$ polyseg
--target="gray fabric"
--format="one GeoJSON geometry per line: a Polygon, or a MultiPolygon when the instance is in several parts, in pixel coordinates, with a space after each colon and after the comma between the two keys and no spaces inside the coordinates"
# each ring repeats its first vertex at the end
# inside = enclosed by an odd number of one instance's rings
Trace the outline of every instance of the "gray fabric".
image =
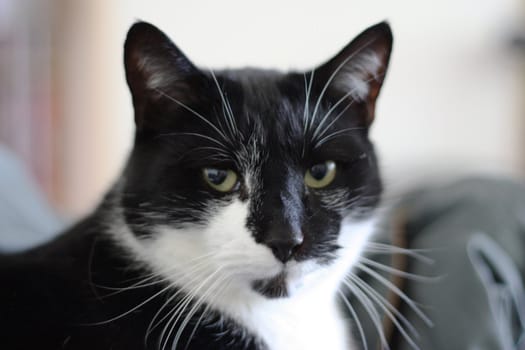
{"type": "MultiPolygon", "coordinates": [[[[470,179],[439,188],[421,190],[408,195],[397,208],[405,212],[408,219],[406,227],[410,248],[423,250],[416,253],[426,258],[409,258],[409,272],[419,276],[431,277],[424,280],[408,280],[404,290],[432,322],[432,326],[427,325],[420,316],[405,303],[401,309],[403,314],[414,327],[420,337],[412,336],[420,349],[488,349],[521,350],[525,349],[523,317],[525,303],[522,286],[525,275],[525,187],[511,182],[486,179],[470,179]]],[[[358,311],[366,332],[369,348],[376,348],[378,335],[362,306],[358,311]]],[[[383,294],[387,295],[386,288],[369,274],[363,273],[362,278],[383,294]]],[[[408,341],[398,336],[392,344],[392,349],[413,349],[408,341]]],[[[389,266],[390,256],[376,253],[372,258],[389,266]]],[[[387,224],[383,233],[391,232],[391,226],[387,224]]],[[[382,241],[389,243],[386,237],[382,241]]],[[[388,274],[382,275],[390,279],[388,274]]]]}
{"type": "Polygon", "coordinates": [[[0,146],[0,251],[12,251],[27,248],[47,240],[54,236],[63,228],[64,224],[53,211],[37,187],[21,162],[11,153],[6,149],[0,146]]]}
{"type": "Polygon", "coordinates": [[[514,350],[524,345],[525,333],[525,293],[522,279],[516,266],[505,251],[488,235],[480,233],[474,235],[469,241],[467,248],[469,258],[486,291],[490,310],[495,324],[499,342],[503,350],[514,350]]]}

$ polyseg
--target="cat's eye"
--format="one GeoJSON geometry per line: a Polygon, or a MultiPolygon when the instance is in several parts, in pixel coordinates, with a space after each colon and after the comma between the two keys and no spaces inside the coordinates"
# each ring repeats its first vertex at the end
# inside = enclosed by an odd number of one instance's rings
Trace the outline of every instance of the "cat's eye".
{"type": "Polygon", "coordinates": [[[334,180],[336,173],[336,165],[334,161],[325,161],[327,162],[317,164],[313,166],[308,169],[305,175],[305,184],[309,187],[317,189],[322,188],[327,186],[334,180]]]}
{"type": "Polygon", "coordinates": [[[203,168],[203,175],[204,179],[209,186],[218,191],[223,192],[229,192],[235,189],[238,179],[237,175],[234,171],[214,168],[203,168]]]}

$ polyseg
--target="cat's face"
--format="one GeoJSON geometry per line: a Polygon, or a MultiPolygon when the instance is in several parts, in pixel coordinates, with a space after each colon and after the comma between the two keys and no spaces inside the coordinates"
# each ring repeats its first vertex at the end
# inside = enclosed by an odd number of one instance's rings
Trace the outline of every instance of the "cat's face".
{"type": "Polygon", "coordinates": [[[214,72],[197,69],[157,28],[145,23],[137,23],[129,31],[125,49],[126,74],[133,98],[137,128],[135,145],[121,187],[120,204],[125,222],[131,233],[126,239],[139,258],[157,273],[197,296],[218,289],[254,292],[267,297],[284,297],[318,282],[350,267],[358,256],[370,234],[369,220],[380,198],[381,186],[374,150],[368,138],[368,129],[374,117],[374,105],[387,68],[392,39],[388,25],[380,24],[365,31],[334,58],[313,71],[302,73],[283,73],[251,69],[214,72]]]}

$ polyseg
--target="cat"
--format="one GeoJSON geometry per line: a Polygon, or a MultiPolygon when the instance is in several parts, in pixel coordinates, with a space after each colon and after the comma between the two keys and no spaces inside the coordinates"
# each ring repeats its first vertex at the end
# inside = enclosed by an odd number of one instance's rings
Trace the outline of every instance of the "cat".
{"type": "Polygon", "coordinates": [[[147,22],[136,22],[129,30],[124,47],[125,72],[132,99],[136,129],[134,145],[123,173],[92,214],[50,242],[25,252],[0,257],[0,349],[9,349],[298,349],[357,349],[350,326],[340,309],[339,288],[346,273],[351,270],[374,230],[382,189],[377,158],[368,134],[375,115],[375,104],[388,67],[393,38],[389,25],[383,22],[366,29],[330,60],[309,72],[280,72],[255,68],[217,71],[198,69],[164,33],[147,22]]]}

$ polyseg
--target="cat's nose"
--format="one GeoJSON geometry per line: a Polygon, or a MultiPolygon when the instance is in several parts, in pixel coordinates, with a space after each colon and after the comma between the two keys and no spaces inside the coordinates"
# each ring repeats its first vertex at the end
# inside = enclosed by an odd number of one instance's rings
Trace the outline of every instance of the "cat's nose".
{"type": "Polygon", "coordinates": [[[303,235],[292,235],[287,237],[275,237],[265,241],[265,243],[272,251],[275,257],[282,262],[285,263],[290,260],[295,254],[303,242],[303,235]]]}

